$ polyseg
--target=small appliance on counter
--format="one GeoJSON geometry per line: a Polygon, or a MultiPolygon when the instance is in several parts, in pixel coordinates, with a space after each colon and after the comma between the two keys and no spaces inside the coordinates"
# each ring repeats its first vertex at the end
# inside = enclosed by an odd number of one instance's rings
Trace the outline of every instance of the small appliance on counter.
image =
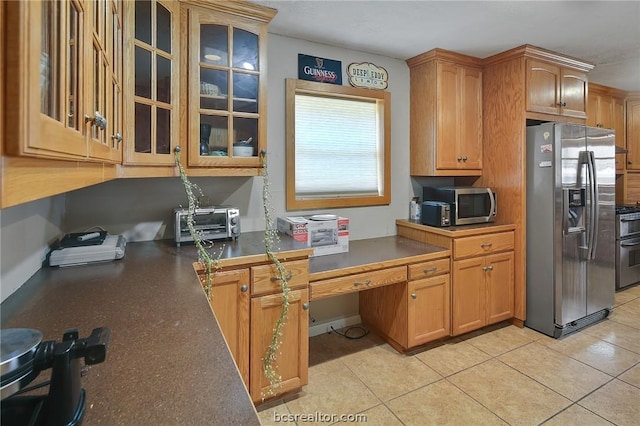
{"type": "Polygon", "coordinates": [[[422,204],[422,219],[421,217],[422,224],[437,227],[446,227],[451,226],[451,207],[449,203],[440,201],[424,201],[422,204]]]}
{"type": "MultiPolygon", "coordinates": [[[[196,209],[193,216],[195,230],[200,233],[202,239],[211,241],[222,239],[237,239],[240,234],[240,216],[239,209],[234,207],[222,206],[201,207],[196,209]]],[[[187,221],[189,213],[189,209],[183,208],[177,208],[173,210],[174,218],[174,231],[176,246],[179,248],[182,242],[193,242],[194,240],[191,235],[187,221]]]]}
{"type": "Polygon", "coordinates": [[[49,341],[42,341],[42,334],[38,330],[19,328],[1,330],[0,370],[1,374],[0,380],[1,416],[3,424],[19,426],[26,425],[67,426],[81,426],[85,411],[86,391],[80,385],[81,372],[80,359],[83,358],[86,365],[102,363],[106,357],[106,349],[111,331],[105,327],[94,329],[88,338],[80,338],[76,329],[67,330],[64,334],[61,342],[49,341]],[[39,373],[52,368],[50,381],[25,388],[39,373]],[[48,394],[25,394],[49,385],[48,394]]]}
{"type": "Polygon", "coordinates": [[[423,187],[423,200],[444,202],[450,204],[450,225],[462,225],[491,222],[494,220],[497,213],[497,199],[496,195],[490,188],[474,187],[423,187]]]}
{"type": "Polygon", "coordinates": [[[126,246],[126,238],[122,235],[110,235],[105,231],[93,232],[75,233],[67,234],[52,250],[49,255],[49,266],[69,266],[84,265],[90,263],[111,261],[124,258],[126,246]]]}

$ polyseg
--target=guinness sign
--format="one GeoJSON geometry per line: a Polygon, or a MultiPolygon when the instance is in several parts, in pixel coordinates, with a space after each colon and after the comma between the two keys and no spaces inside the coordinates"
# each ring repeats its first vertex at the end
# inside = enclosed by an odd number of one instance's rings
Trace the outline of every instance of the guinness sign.
{"type": "Polygon", "coordinates": [[[303,54],[298,54],[298,78],[304,80],[341,85],[342,85],[341,60],[339,61],[311,56],[303,54]]]}

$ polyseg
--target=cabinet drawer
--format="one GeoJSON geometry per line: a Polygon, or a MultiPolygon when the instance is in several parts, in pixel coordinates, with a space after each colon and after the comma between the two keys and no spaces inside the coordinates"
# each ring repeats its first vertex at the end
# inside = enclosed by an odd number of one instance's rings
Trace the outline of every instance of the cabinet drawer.
{"type": "MultiPolygon", "coordinates": [[[[280,279],[274,264],[263,265],[251,267],[251,296],[280,292],[280,279]]],[[[294,261],[282,262],[282,266],[285,268],[288,286],[292,289],[303,288],[308,285],[308,259],[294,261]]]]}
{"type": "Polygon", "coordinates": [[[408,265],[408,280],[410,281],[444,274],[449,272],[450,268],[450,258],[443,258],[445,259],[440,259],[416,264],[408,265]]]}
{"type": "Polygon", "coordinates": [[[454,259],[459,259],[514,249],[514,232],[503,232],[499,233],[482,235],[457,239],[453,240],[453,247],[454,259]]]}
{"type": "Polygon", "coordinates": [[[330,279],[317,281],[310,284],[310,299],[315,300],[327,297],[359,291],[390,284],[405,282],[407,279],[407,269],[404,265],[399,267],[387,268],[382,270],[351,275],[344,277],[330,279]]]}

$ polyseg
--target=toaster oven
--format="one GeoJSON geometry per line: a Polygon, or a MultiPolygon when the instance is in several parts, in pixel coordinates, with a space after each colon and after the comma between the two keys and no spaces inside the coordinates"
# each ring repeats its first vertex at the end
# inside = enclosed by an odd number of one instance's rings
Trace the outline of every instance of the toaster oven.
{"type": "MultiPolygon", "coordinates": [[[[211,241],[225,239],[236,239],[240,234],[240,218],[239,209],[231,207],[220,206],[216,207],[210,207],[196,208],[193,217],[195,231],[201,234],[202,239],[211,241]]],[[[190,232],[187,221],[189,210],[184,208],[176,208],[174,211],[174,219],[175,241],[178,248],[182,242],[193,242],[194,240],[190,232]]]]}

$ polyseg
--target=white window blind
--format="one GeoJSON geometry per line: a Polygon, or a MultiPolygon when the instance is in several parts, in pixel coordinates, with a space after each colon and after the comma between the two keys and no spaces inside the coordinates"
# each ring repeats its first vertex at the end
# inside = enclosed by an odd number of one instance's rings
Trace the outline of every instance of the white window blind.
{"type": "Polygon", "coordinates": [[[382,118],[382,108],[377,101],[368,99],[342,98],[303,94],[295,94],[295,179],[296,197],[306,199],[347,196],[378,196],[383,192],[384,172],[384,124],[382,118]]]}

